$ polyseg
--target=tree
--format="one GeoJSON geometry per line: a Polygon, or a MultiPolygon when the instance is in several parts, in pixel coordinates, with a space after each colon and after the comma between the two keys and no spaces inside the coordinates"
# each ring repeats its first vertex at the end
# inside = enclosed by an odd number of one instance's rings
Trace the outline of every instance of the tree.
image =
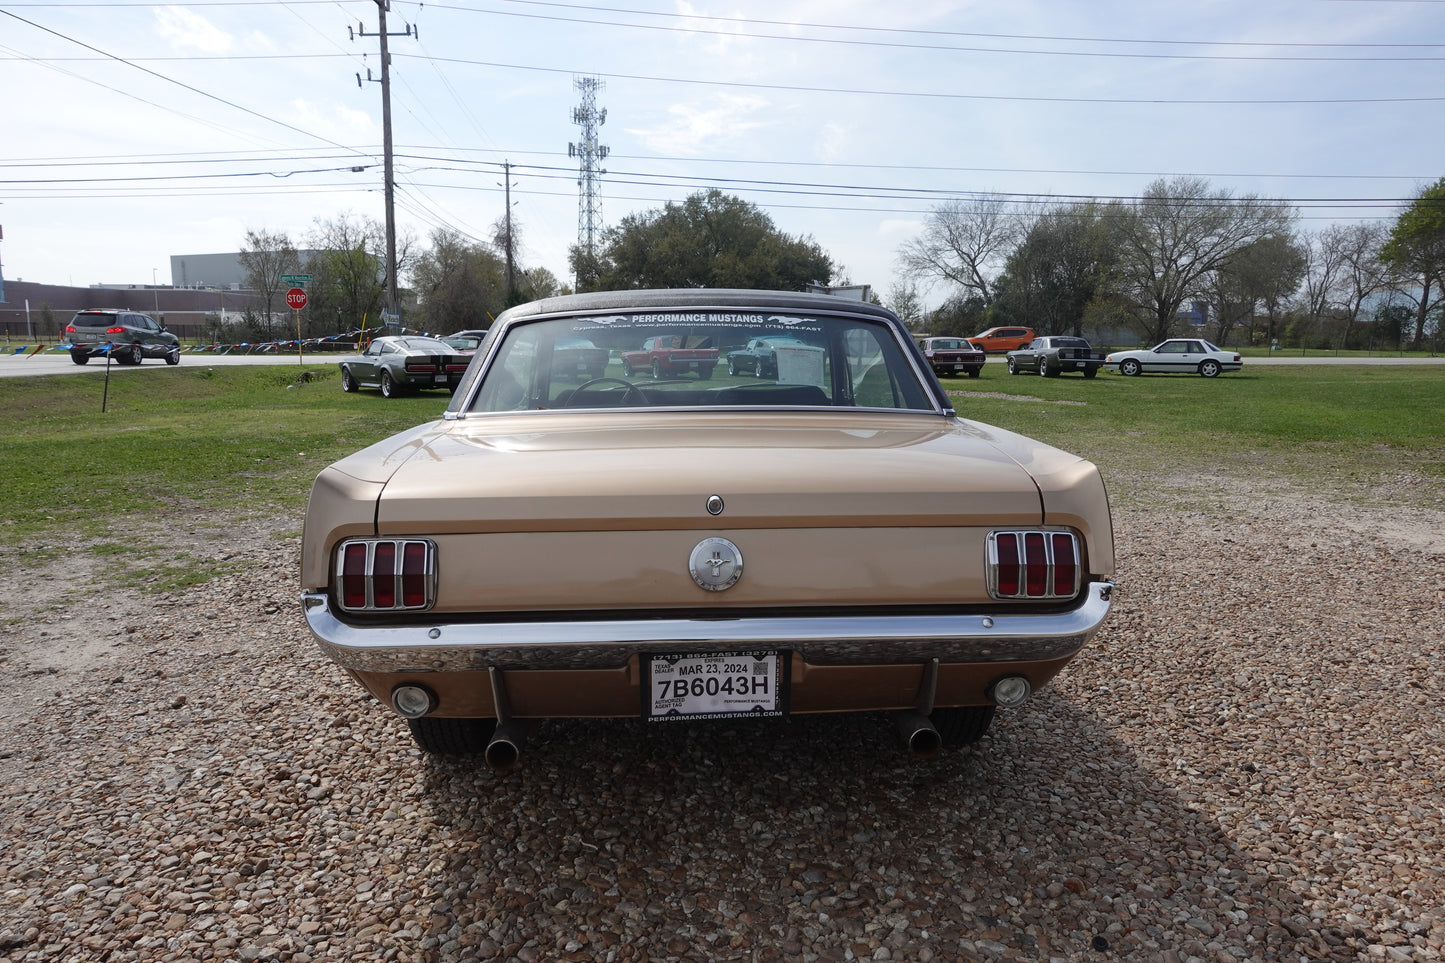
{"type": "Polygon", "coordinates": [[[922,235],[903,244],[898,251],[899,264],[905,277],[927,283],[945,282],[960,287],[962,295],[977,297],[986,307],[994,301],[994,279],[1024,232],[1018,208],[1003,195],[987,194],[971,199],[946,202],[935,207],[926,218],[922,235]]]}
{"type": "Polygon", "coordinates": [[[1259,308],[1264,308],[1266,325],[1263,340],[1267,345],[1275,342],[1278,323],[1285,304],[1299,288],[1306,267],[1306,252],[1292,235],[1275,233],[1247,243],[1226,257],[1215,270],[1213,289],[1218,299],[1216,309],[1219,326],[1216,337],[1219,344],[1227,344],[1231,321],[1238,319],[1250,327],[1250,342],[1254,340],[1256,315],[1259,308]]]}
{"type": "Polygon", "coordinates": [[[930,334],[962,337],[966,337],[979,333],[987,327],[987,307],[978,295],[960,295],[949,299],[928,315],[926,327],[930,334]]]}
{"type": "Polygon", "coordinates": [[[518,295],[524,301],[529,301],[556,296],[567,292],[552,272],[543,266],[523,270],[518,285],[518,295]]]}
{"type": "Polygon", "coordinates": [[[1445,285],[1445,177],[1421,190],[1411,205],[1399,215],[1387,241],[1380,251],[1380,260],[1420,291],[1416,304],[1415,327],[1412,340],[1417,347],[1422,343],[1426,329],[1427,316],[1440,302],[1439,290],[1445,285]]]}
{"type": "Polygon", "coordinates": [[[300,262],[298,253],[285,233],[273,233],[262,230],[248,230],[240,256],[240,263],[245,273],[247,286],[261,295],[261,314],[252,320],[259,336],[270,339],[276,336],[276,316],[273,312],[273,307],[282,291],[289,289],[290,285],[282,282],[282,275],[299,273],[300,262]]]}
{"type": "Polygon", "coordinates": [[[905,324],[910,330],[919,331],[924,319],[923,302],[915,284],[905,281],[897,283],[890,289],[888,306],[905,324]]]}
{"type": "Polygon", "coordinates": [[[1113,244],[1104,207],[1093,201],[1060,207],[1043,213],[1029,228],[1025,236],[1009,256],[1005,268],[996,285],[998,316],[995,323],[1016,323],[1033,327],[1038,333],[1083,335],[1087,306],[1105,294],[1112,275],[1114,257],[1113,244]]]}
{"type": "MultiPolygon", "coordinates": [[[[313,276],[307,313],[310,333],[327,333],[365,324],[369,327],[378,324],[386,287],[385,242],[384,228],[373,220],[344,213],[331,221],[317,220],[308,243],[315,251],[307,262],[307,271],[313,276]]],[[[400,242],[398,248],[398,264],[402,259],[400,242]]]]}
{"type": "Polygon", "coordinates": [[[452,331],[488,328],[495,316],[508,306],[504,261],[493,251],[484,245],[469,241],[456,231],[443,228],[432,232],[430,249],[418,257],[412,272],[412,281],[418,300],[418,326],[425,330],[444,334],[452,331]]]}
{"type": "Polygon", "coordinates": [[[1347,319],[1345,334],[1359,321],[1359,314],[1366,299],[1390,284],[1390,271],[1380,258],[1380,249],[1385,237],[1384,225],[1379,221],[1348,225],[1340,229],[1339,235],[1341,267],[1336,281],[1335,298],[1344,308],[1347,319]]]}
{"type": "Polygon", "coordinates": [[[1146,322],[1146,338],[1156,342],[1169,338],[1183,301],[1200,293],[1206,276],[1243,247],[1262,237],[1287,232],[1293,214],[1281,203],[1247,195],[1237,198],[1225,190],[1212,192],[1206,180],[1190,176],[1152,181],[1138,201],[1121,207],[1115,233],[1118,243],[1118,275],[1127,292],[1150,312],[1146,322]]]}
{"type": "Polygon", "coordinates": [[[1344,263],[1344,226],[1331,225],[1317,233],[1307,236],[1304,246],[1306,262],[1299,303],[1312,330],[1321,331],[1326,316],[1334,303],[1333,296],[1339,282],[1344,263]]]}
{"type": "Polygon", "coordinates": [[[680,204],[668,203],[662,208],[627,216],[619,225],[605,230],[595,258],[573,246],[571,260],[579,290],[612,290],[677,287],[723,287],[803,291],[809,282],[828,283],[834,270],[831,258],[811,238],[795,238],[779,232],[768,215],[755,205],[716,190],[693,194],[680,204]]]}

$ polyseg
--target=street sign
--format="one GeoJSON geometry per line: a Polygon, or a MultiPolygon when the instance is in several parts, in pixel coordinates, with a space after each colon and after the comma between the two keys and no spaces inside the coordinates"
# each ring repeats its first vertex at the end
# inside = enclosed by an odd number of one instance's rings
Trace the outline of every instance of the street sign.
{"type": "Polygon", "coordinates": [[[292,286],[304,288],[309,284],[313,276],[309,274],[288,274],[280,276],[280,282],[292,286]]]}
{"type": "Polygon", "coordinates": [[[304,308],[308,301],[307,293],[302,289],[298,287],[294,287],[287,291],[285,299],[288,307],[298,311],[304,308]]]}

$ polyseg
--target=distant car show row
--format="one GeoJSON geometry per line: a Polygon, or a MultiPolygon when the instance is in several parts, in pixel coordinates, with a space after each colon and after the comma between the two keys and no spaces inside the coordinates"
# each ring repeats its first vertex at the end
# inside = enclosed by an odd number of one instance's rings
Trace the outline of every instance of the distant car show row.
{"type": "MultiPolygon", "coordinates": [[[[1032,373],[1049,378],[1072,372],[1093,379],[1102,367],[1126,375],[1185,373],[1209,378],[1243,369],[1242,355],[1199,338],[1170,338],[1150,348],[1100,353],[1081,337],[1036,334],[1028,327],[994,327],[972,337],[916,335],[915,341],[928,367],[937,377],[981,376],[989,352],[1003,352],[1009,375],[1032,373]]],[[[455,390],[487,330],[465,330],[443,337],[413,334],[385,335],[369,339],[360,352],[338,360],[343,391],[376,388],[387,398],[423,388],[455,390]]],[[[729,377],[780,378],[779,363],[788,366],[806,357],[810,347],[789,332],[726,346],[690,342],[682,335],[662,335],[618,353],[617,364],[622,379],[646,376],[655,381],[689,374],[700,380],[711,379],[715,368],[724,367],[729,377]]],[[[139,365],[147,357],[178,365],[182,351],[179,338],[149,316],[125,309],[89,309],[78,312],[63,333],[62,346],[79,366],[99,356],[123,365],[139,365]]],[[[603,378],[612,360],[611,353],[582,338],[570,338],[569,343],[551,346],[559,373],[583,382],[603,378]]]]}

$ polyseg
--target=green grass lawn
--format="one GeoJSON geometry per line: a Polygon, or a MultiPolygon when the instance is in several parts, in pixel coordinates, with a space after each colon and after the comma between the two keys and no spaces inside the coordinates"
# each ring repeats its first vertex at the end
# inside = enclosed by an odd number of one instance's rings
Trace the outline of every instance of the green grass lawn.
{"type": "Polygon", "coordinates": [[[142,522],[228,508],[244,512],[302,512],[311,480],[323,465],[389,434],[440,416],[450,397],[444,392],[426,392],[388,402],[376,392],[342,393],[335,365],[228,367],[185,366],[128,370],[111,377],[107,393],[102,377],[75,375],[0,379],[0,416],[9,470],[0,475],[0,528],[15,537],[64,527],[98,536],[124,531],[128,519],[142,522]]]}
{"type": "MultiPolygon", "coordinates": [[[[245,514],[279,513],[299,520],[312,477],[327,463],[397,431],[440,416],[449,399],[444,392],[428,392],[388,402],[375,392],[342,393],[334,363],[301,367],[146,367],[113,375],[102,414],[103,378],[86,375],[0,379],[0,409],[6,470],[0,473],[0,543],[16,545],[31,537],[69,532],[111,542],[141,524],[224,510],[245,514]]],[[[1374,480],[1406,474],[1419,482],[1407,490],[1411,504],[1445,506],[1445,367],[1259,366],[1215,379],[1181,376],[1123,377],[1103,371],[1097,379],[1010,377],[992,364],[981,379],[945,379],[961,415],[1030,435],[1098,461],[1116,492],[1135,475],[1201,472],[1267,472],[1350,496],[1368,492],[1374,480]]]]}
{"type": "Polygon", "coordinates": [[[1117,483],[1137,473],[1264,472],[1348,497],[1368,495],[1377,481],[1405,474],[1420,476],[1416,504],[1445,508],[1445,378],[1445,366],[1246,366],[1244,370],[1211,379],[1182,375],[1148,375],[1130,379],[1106,370],[1090,381],[1075,375],[1049,379],[1008,375],[990,367],[982,379],[945,381],[961,415],[1024,433],[1092,459],[1117,483]]]}

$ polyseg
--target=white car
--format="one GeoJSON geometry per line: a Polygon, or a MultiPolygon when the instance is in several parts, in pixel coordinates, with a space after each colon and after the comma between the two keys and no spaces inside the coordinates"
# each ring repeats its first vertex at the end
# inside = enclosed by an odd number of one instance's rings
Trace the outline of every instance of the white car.
{"type": "Polygon", "coordinates": [[[1148,373],[1196,373],[1207,378],[1215,377],[1223,371],[1239,371],[1242,367],[1242,357],[1238,353],[1224,350],[1209,342],[1201,339],[1178,338],[1166,340],[1153,348],[1109,353],[1104,361],[1106,365],[1117,365],[1120,374],[1132,376],[1148,373]]]}

